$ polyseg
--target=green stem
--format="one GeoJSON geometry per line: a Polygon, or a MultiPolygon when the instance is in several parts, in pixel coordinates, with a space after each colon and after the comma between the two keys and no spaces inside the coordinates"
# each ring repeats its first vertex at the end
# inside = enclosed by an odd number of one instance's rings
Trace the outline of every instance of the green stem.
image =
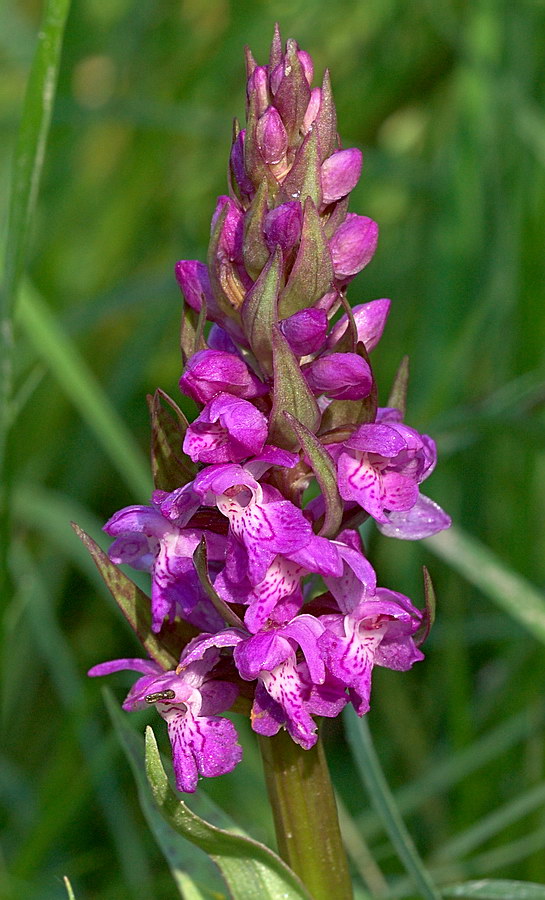
{"type": "Polygon", "coordinates": [[[321,740],[309,751],[298,746],[285,731],[280,731],[276,736],[259,738],[269,798],[273,811],[279,854],[301,879],[315,900],[352,900],[353,894],[346,856],[342,843],[335,800],[321,740]]]}

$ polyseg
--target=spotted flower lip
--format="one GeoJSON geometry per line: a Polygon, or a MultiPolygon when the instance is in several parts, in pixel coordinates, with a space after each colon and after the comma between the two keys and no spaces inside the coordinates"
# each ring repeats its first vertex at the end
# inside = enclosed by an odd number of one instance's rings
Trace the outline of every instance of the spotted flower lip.
{"type": "Polygon", "coordinates": [[[119,659],[94,666],[89,672],[89,676],[100,676],[127,669],[139,672],[143,675],[132,687],[123,705],[126,710],[140,709],[152,704],[166,721],[173,754],[173,761],[177,787],[181,791],[192,793],[196,790],[199,776],[213,777],[232,771],[242,758],[242,749],[239,744],[236,731],[232,722],[217,715],[231,707],[238,693],[237,686],[229,682],[206,678],[219,658],[219,653],[212,649],[203,657],[180,671],[163,671],[154,661],[138,659],[119,659]]]}
{"type": "Polygon", "coordinates": [[[340,447],[332,448],[337,457],[337,468],[340,493],[344,500],[356,502],[392,535],[413,539],[410,535],[429,536],[450,525],[450,520],[439,507],[429,505],[420,496],[418,486],[433,470],[436,458],[435,446],[431,439],[396,421],[374,424],[361,425],[340,447]]]}

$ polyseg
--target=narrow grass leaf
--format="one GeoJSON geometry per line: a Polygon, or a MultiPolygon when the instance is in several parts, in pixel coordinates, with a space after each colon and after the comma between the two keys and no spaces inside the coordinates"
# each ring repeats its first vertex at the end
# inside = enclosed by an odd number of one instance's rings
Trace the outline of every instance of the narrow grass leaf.
{"type": "Polygon", "coordinates": [[[442,888],[443,898],[462,898],[484,900],[545,900],[545,886],[533,883],[520,881],[483,879],[478,881],[471,881],[442,888]]]}
{"type": "Polygon", "coordinates": [[[449,563],[453,569],[461,574],[512,617],[525,627],[541,642],[545,642],[545,596],[541,593],[529,582],[502,562],[491,550],[458,527],[451,528],[424,540],[425,545],[438,556],[449,563]]]}
{"type": "Polygon", "coordinates": [[[26,282],[20,294],[18,316],[22,326],[38,355],[58,381],[61,389],[73,404],[87,424],[132,494],[147,499],[151,491],[151,480],[148,464],[125,425],[111,405],[93,373],[73,343],[37,292],[26,282]]]}
{"type": "Polygon", "coordinates": [[[365,784],[372,802],[399,857],[418,890],[423,900],[440,900],[441,896],[425,867],[407,830],[384,775],[373,745],[368,724],[366,718],[358,719],[353,715],[345,715],[345,724],[352,754],[361,779],[365,784]]]}
{"type": "Polygon", "coordinates": [[[68,900],[76,900],[76,898],[72,887],[70,881],[67,876],[63,876],[63,881],[67,892],[68,900]]]}
{"type": "Polygon", "coordinates": [[[269,849],[255,840],[215,827],[193,813],[171,788],[164,770],[152,729],[148,727],[146,734],[146,772],[157,806],[171,827],[206,852],[218,866],[227,884],[233,900],[278,900],[279,896],[286,900],[310,900],[309,895],[295,874],[269,849]]]}
{"type": "Polygon", "coordinates": [[[105,688],[103,692],[107,708],[119,739],[136,781],[140,805],[149,827],[157,843],[164,855],[179,893],[183,900],[204,900],[214,897],[218,900],[225,896],[220,878],[215,867],[206,854],[201,853],[175,831],[158,810],[147,780],[144,761],[144,737],[137,733],[128,720],[128,716],[121,711],[111,692],[105,688]]]}

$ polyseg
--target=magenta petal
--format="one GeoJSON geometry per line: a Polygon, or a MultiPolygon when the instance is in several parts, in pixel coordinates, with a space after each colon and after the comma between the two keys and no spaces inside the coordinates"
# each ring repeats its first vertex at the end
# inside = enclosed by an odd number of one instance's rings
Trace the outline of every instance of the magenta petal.
{"type": "Polygon", "coordinates": [[[266,243],[272,253],[278,245],[284,251],[290,251],[298,242],[301,234],[302,222],[302,214],[301,203],[294,201],[289,201],[274,208],[267,213],[264,220],[263,230],[266,243]]]}
{"type": "Polygon", "coordinates": [[[160,538],[171,530],[171,524],[162,516],[160,512],[152,507],[135,505],[124,508],[113,515],[102,528],[109,536],[118,536],[133,532],[142,533],[151,537],[160,538]]]}
{"type": "Polygon", "coordinates": [[[206,463],[219,463],[236,462],[259,453],[263,447],[268,432],[268,423],[264,415],[248,401],[223,392],[214,397],[205,407],[199,416],[187,429],[182,449],[195,461],[206,463]]]}
{"type": "Polygon", "coordinates": [[[264,544],[271,553],[288,553],[292,550],[296,550],[304,546],[312,536],[312,529],[310,523],[306,520],[301,511],[289,501],[285,500],[260,505],[254,504],[248,507],[244,517],[244,532],[254,541],[264,544]]]}
{"type": "Polygon", "coordinates": [[[195,718],[188,712],[173,710],[168,715],[167,721],[169,736],[173,753],[173,762],[178,790],[191,793],[196,790],[199,775],[208,776],[217,776],[233,770],[242,757],[242,749],[238,743],[237,733],[230,720],[217,717],[201,717],[195,718]]]}
{"type": "Polygon", "coordinates": [[[305,308],[280,322],[280,328],[296,356],[303,356],[314,353],[322,348],[324,344],[328,326],[328,320],[326,311],[322,309],[310,308],[305,308]]]}
{"type": "Polygon", "coordinates": [[[336,151],[323,162],[321,169],[321,179],[324,204],[328,204],[349,194],[358,182],[361,172],[363,160],[361,151],[355,148],[336,151]]]}
{"type": "Polygon", "coordinates": [[[373,382],[371,370],[365,359],[355,353],[334,353],[319,358],[303,368],[304,373],[310,388],[316,394],[324,393],[332,399],[347,399],[352,400],[361,399],[369,395],[373,382]]]}
{"type": "Polygon", "coordinates": [[[358,460],[343,452],[338,459],[338,477],[339,491],[342,498],[346,500],[354,500],[376,520],[383,522],[387,521],[384,515],[384,498],[381,475],[365,458],[358,460]]]}
{"type": "Polygon", "coordinates": [[[180,380],[180,389],[198,402],[205,404],[220,392],[226,392],[242,398],[249,399],[267,392],[268,388],[250,371],[245,363],[238,355],[218,350],[202,350],[193,355],[188,361],[184,372],[180,380]]]}
{"type": "Polygon", "coordinates": [[[257,123],[256,130],[256,135],[258,146],[264,161],[269,165],[273,165],[279,163],[285,155],[288,148],[288,138],[287,133],[279,113],[275,108],[269,106],[260,117],[257,123]]]}
{"type": "Polygon", "coordinates": [[[133,533],[129,535],[122,535],[118,537],[108,549],[108,555],[111,561],[117,565],[124,564],[143,571],[150,571],[152,565],[158,549],[158,544],[157,540],[150,539],[144,534],[133,533]]]}
{"type": "Polygon", "coordinates": [[[434,501],[420,494],[417,501],[413,507],[406,511],[397,511],[387,512],[385,518],[378,526],[380,531],[387,536],[408,540],[419,540],[433,535],[451,526],[451,519],[434,501]]]}
{"type": "MultiPolygon", "coordinates": [[[[352,308],[357,331],[357,340],[363,342],[368,353],[374,349],[381,338],[391,305],[391,301],[387,299],[378,299],[352,308]]],[[[349,319],[345,313],[339,320],[331,332],[327,344],[328,348],[334,348],[346,330],[349,319]]]]}
{"type": "Polygon", "coordinates": [[[163,671],[159,665],[151,660],[147,660],[136,658],[124,658],[105,662],[94,666],[86,673],[91,677],[107,675],[124,670],[136,671],[148,675],[159,675],[163,671]]]}
{"type": "Polygon", "coordinates": [[[384,507],[388,510],[408,510],[414,506],[418,498],[419,494],[418,487],[414,480],[402,474],[395,472],[385,472],[382,477],[383,488],[384,492],[384,507]]]}
{"type": "Polygon", "coordinates": [[[392,426],[376,424],[365,424],[358,427],[345,443],[345,447],[359,451],[377,454],[388,459],[394,457],[406,447],[406,442],[400,433],[392,426]]]}
{"type": "Polygon", "coordinates": [[[182,260],[176,263],[175,270],[175,275],[179,285],[189,306],[198,312],[202,308],[203,297],[206,302],[207,306],[214,303],[207,266],[200,262],[195,260],[182,260]]]}
{"type": "Polygon", "coordinates": [[[370,218],[349,213],[344,221],[336,231],[330,242],[330,247],[335,275],[341,281],[349,279],[363,269],[370,261],[375,251],[378,239],[378,225],[370,218]]]}

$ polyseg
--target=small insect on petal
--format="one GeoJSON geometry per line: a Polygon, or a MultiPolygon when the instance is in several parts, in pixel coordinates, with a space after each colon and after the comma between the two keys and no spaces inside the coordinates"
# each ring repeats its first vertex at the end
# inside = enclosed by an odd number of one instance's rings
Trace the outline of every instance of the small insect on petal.
{"type": "Polygon", "coordinates": [[[165,690],[150,694],[145,697],[146,702],[150,704],[163,701],[173,700],[175,697],[175,692],[172,690],[165,690]]]}

